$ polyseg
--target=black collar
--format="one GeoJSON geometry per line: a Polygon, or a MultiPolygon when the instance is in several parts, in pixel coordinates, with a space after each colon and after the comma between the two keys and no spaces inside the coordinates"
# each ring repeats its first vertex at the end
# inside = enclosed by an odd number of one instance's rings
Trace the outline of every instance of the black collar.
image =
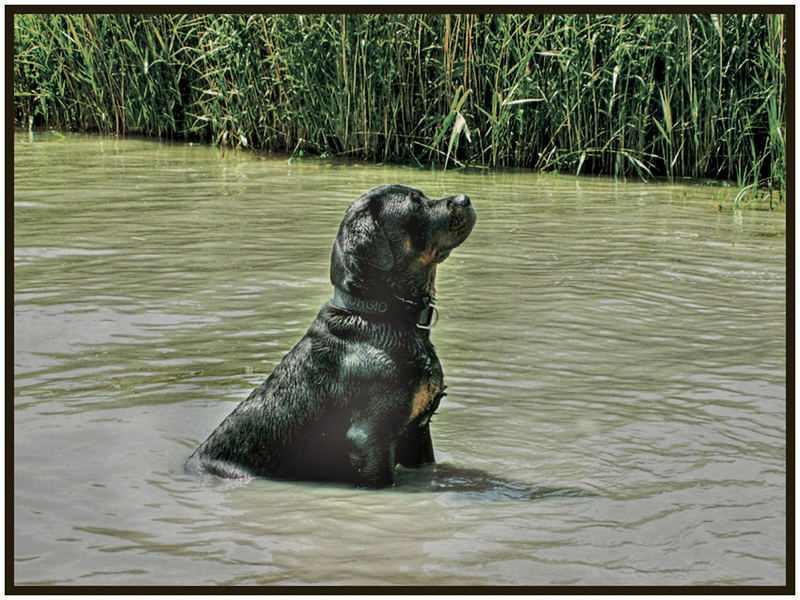
{"type": "Polygon", "coordinates": [[[377,300],[369,300],[357,297],[334,286],[334,292],[332,304],[337,307],[364,314],[379,315],[390,315],[396,313],[399,306],[402,313],[410,315],[418,328],[429,330],[438,322],[438,311],[435,305],[435,299],[431,296],[421,304],[396,297],[399,302],[392,305],[386,302],[377,300]]]}

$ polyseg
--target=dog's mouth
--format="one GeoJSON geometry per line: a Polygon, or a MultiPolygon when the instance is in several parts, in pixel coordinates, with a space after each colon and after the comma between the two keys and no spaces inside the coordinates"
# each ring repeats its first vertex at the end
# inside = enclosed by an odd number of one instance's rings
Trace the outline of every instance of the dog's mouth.
{"type": "Polygon", "coordinates": [[[439,263],[445,260],[455,248],[465,241],[471,232],[476,222],[476,215],[474,210],[471,205],[456,207],[451,213],[451,226],[443,241],[436,250],[435,261],[439,263]]]}

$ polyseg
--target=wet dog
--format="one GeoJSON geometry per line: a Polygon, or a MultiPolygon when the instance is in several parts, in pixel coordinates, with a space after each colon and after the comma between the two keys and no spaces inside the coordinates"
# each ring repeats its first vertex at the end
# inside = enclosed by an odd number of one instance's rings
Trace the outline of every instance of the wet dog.
{"type": "Polygon", "coordinates": [[[334,288],[333,300],[323,306],[306,334],[278,365],[270,376],[225,418],[187,461],[187,471],[229,477],[262,476],[287,479],[350,482],[362,487],[381,487],[393,484],[396,464],[415,467],[435,461],[429,423],[444,393],[442,368],[430,339],[430,329],[437,314],[434,303],[436,267],[470,234],[477,217],[466,194],[431,200],[420,191],[403,185],[388,185],[372,189],[357,199],[346,211],[331,253],[330,277],[334,288]]]}

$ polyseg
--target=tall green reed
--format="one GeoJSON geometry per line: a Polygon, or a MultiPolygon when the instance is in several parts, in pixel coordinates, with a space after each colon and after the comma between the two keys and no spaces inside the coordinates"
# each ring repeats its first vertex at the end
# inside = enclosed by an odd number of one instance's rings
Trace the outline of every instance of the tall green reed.
{"type": "Polygon", "coordinates": [[[42,125],[57,128],[195,138],[221,144],[284,152],[297,151],[421,165],[502,167],[509,166],[644,178],[656,176],[729,179],[741,186],[768,185],[781,191],[786,186],[786,34],[783,14],[590,15],[550,14],[354,15],[277,14],[27,15],[14,15],[14,113],[17,126],[42,125]]]}

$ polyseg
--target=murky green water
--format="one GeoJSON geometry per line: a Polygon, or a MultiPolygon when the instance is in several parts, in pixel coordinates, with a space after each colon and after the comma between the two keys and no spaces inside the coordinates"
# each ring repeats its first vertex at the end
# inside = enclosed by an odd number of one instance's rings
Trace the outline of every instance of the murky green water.
{"type": "Polygon", "coordinates": [[[19,584],[139,585],[192,584],[621,585],[784,584],[786,535],[785,214],[717,209],[721,193],[729,206],[732,195],[717,188],[649,185],[546,175],[435,173],[408,169],[263,160],[202,147],[86,137],[19,137],[15,144],[14,273],[14,581],[19,584]],[[469,193],[479,216],[473,235],[438,270],[440,321],[433,334],[450,388],[431,429],[441,466],[436,472],[404,473],[397,488],[370,493],[345,486],[255,480],[246,484],[201,481],[182,472],[184,459],[297,341],[332,292],[328,279],[329,250],[345,207],[364,190],[387,181],[412,184],[432,196],[469,193]]]}

